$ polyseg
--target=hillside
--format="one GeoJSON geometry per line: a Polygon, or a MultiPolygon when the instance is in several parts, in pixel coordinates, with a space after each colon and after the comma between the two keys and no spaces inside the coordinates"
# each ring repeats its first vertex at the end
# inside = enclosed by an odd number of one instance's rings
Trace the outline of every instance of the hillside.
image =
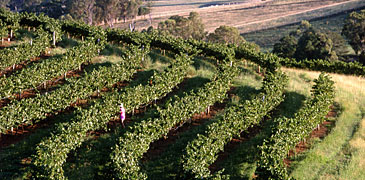
{"type": "MultiPolygon", "coordinates": [[[[292,24],[271,28],[243,34],[242,35],[247,41],[257,43],[263,51],[271,52],[273,48],[275,43],[279,42],[281,38],[287,35],[291,32],[297,29],[300,23],[295,23],[297,24],[292,24]]],[[[313,27],[323,32],[331,31],[336,33],[341,34],[344,23],[346,18],[347,18],[351,11],[345,12],[338,14],[333,15],[326,17],[322,17],[314,19],[309,21],[313,27]]],[[[351,47],[348,45],[351,53],[354,53],[351,47]]],[[[363,9],[364,7],[360,8],[363,9]]]]}
{"type": "Polygon", "coordinates": [[[355,63],[333,62],[318,60],[297,61],[259,52],[249,44],[233,45],[217,44],[160,35],[101,28],[71,21],[60,21],[32,14],[14,14],[3,10],[0,17],[16,35],[1,48],[0,107],[0,179],[186,179],[215,178],[246,179],[272,177],[278,179],[293,177],[300,179],[328,178],[333,179],[363,179],[365,175],[362,168],[365,155],[363,150],[365,114],[365,67],[355,63]],[[345,75],[288,68],[297,67],[349,74],[345,75]],[[126,119],[122,120],[119,115],[121,102],[126,112],[126,119]]]}
{"type": "MultiPolygon", "coordinates": [[[[137,17],[136,24],[136,29],[146,29],[151,25],[155,27],[156,28],[159,22],[165,20],[174,15],[187,16],[190,12],[194,11],[199,13],[208,32],[212,32],[218,27],[222,25],[227,25],[237,27],[241,33],[246,33],[260,30],[299,22],[302,20],[308,20],[340,13],[365,6],[365,2],[360,0],[308,0],[304,1],[300,0],[293,0],[289,1],[285,0],[273,0],[259,1],[255,0],[239,1],[198,1],[196,2],[175,0],[173,1],[155,1],[152,10],[151,16],[145,16],[137,17]],[[149,19],[152,18],[152,24],[149,19]]],[[[117,24],[114,26],[127,28],[130,22],[117,24]]]]}

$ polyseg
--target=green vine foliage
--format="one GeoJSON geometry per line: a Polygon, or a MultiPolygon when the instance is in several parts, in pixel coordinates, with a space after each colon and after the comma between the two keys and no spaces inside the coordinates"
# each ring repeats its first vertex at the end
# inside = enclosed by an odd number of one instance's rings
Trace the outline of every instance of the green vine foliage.
{"type": "MultiPolygon", "coordinates": [[[[58,34],[57,41],[65,33],[83,39],[79,45],[69,50],[61,57],[33,64],[9,77],[0,77],[0,98],[8,97],[25,89],[34,88],[53,78],[61,76],[66,72],[75,69],[97,55],[104,47],[108,40],[128,44],[134,54],[130,54],[131,59],[111,67],[102,67],[91,72],[86,71],[84,77],[67,79],[66,84],[47,94],[39,94],[34,99],[21,100],[1,109],[0,117],[5,120],[0,123],[0,133],[20,124],[44,119],[46,114],[61,110],[79,98],[86,98],[96,91],[115,82],[130,79],[138,65],[138,61],[150,47],[162,49],[177,54],[170,67],[163,72],[156,72],[151,79],[153,84],[126,88],[120,92],[116,91],[104,93],[87,108],[78,108],[73,119],[65,123],[58,124],[51,136],[42,140],[36,148],[32,163],[32,179],[66,179],[62,168],[70,152],[81,146],[87,137],[87,132],[100,129],[106,129],[106,124],[119,110],[117,104],[124,103],[128,113],[139,107],[148,105],[152,101],[163,97],[181,82],[186,75],[188,67],[192,64],[191,56],[201,55],[215,58],[218,63],[218,72],[210,82],[196,92],[192,91],[181,98],[174,96],[174,101],[157,108],[157,118],[145,120],[130,127],[117,141],[110,156],[110,160],[117,179],[147,179],[146,174],[141,170],[140,159],[149,148],[150,144],[165,135],[176,125],[183,122],[217,102],[223,102],[234,78],[238,73],[235,59],[246,59],[258,64],[267,70],[263,85],[262,92],[253,99],[227,109],[222,119],[210,125],[206,132],[188,145],[183,161],[183,169],[190,177],[218,179],[229,178],[222,175],[223,171],[211,175],[208,168],[216,159],[217,155],[228,141],[259,122],[270,111],[283,101],[283,92],[288,78],[278,70],[281,65],[292,67],[303,68],[348,74],[364,75],[365,69],[357,63],[330,62],[322,60],[307,60],[298,62],[292,59],[284,59],[272,54],[260,53],[252,44],[243,44],[239,46],[210,43],[193,40],[186,40],[170,36],[162,36],[155,32],[143,33],[112,29],[103,29],[72,21],[58,21],[43,15],[11,13],[0,9],[0,19],[8,31],[13,31],[22,26],[37,27],[37,37],[34,42],[41,47],[34,52],[41,52],[42,48],[49,46],[52,33],[58,34]],[[22,112],[17,114],[15,110],[22,112]]],[[[320,123],[333,100],[333,83],[328,76],[320,75],[313,88],[313,98],[309,100],[304,108],[292,119],[281,118],[275,121],[278,125],[273,131],[273,135],[260,146],[261,153],[257,170],[260,178],[283,179],[288,178],[285,167],[282,161],[289,150],[298,142],[304,139],[315,126],[320,123]]],[[[29,52],[31,47],[25,44],[17,48],[26,47],[23,52],[17,52],[15,60],[0,61],[1,69],[40,54],[29,52]]]]}
{"type": "Polygon", "coordinates": [[[90,61],[94,57],[98,55],[98,52],[104,48],[104,43],[99,43],[95,44],[94,38],[90,37],[87,41],[82,42],[77,46],[67,51],[63,56],[56,58],[52,58],[44,60],[38,63],[31,64],[28,68],[25,68],[13,75],[9,77],[0,77],[0,97],[5,98],[10,96],[16,93],[20,93],[21,91],[26,89],[35,88],[39,85],[44,82],[63,75],[67,72],[71,70],[77,69],[81,64],[90,61]]]}
{"type": "MultiPolygon", "coordinates": [[[[79,147],[86,138],[86,132],[93,130],[97,130],[101,128],[105,128],[106,123],[109,121],[112,114],[110,111],[115,112],[115,104],[111,104],[113,100],[104,97],[105,101],[98,101],[90,107],[86,109],[79,108],[74,114],[77,114],[76,118],[67,123],[59,124],[52,136],[43,140],[37,147],[37,153],[34,157],[35,159],[34,163],[36,171],[35,178],[56,179],[64,179],[62,166],[66,160],[67,155],[70,151],[79,147]]],[[[54,102],[48,105],[52,105],[56,108],[63,109],[79,98],[85,98],[94,92],[101,89],[105,86],[110,87],[114,84],[121,81],[129,80],[139,67],[142,57],[147,53],[135,47],[130,47],[133,49],[126,54],[130,57],[125,57],[125,61],[123,61],[110,67],[102,67],[99,69],[95,70],[81,79],[72,79],[69,84],[62,87],[51,96],[40,99],[46,102],[51,99],[54,102]]],[[[37,112],[41,117],[45,117],[44,112],[37,112]]],[[[49,108],[41,106],[48,112],[49,108]]]]}
{"type": "Polygon", "coordinates": [[[35,13],[29,13],[25,12],[19,14],[19,22],[20,26],[27,27],[41,28],[48,32],[48,34],[52,35],[54,32],[56,35],[56,41],[62,40],[61,39],[61,33],[62,35],[61,28],[61,23],[57,20],[49,17],[43,14],[36,15],[35,13]]]}
{"type": "Polygon", "coordinates": [[[169,132],[176,124],[184,122],[194,114],[204,111],[207,107],[212,105],[216,102],[222,102],[226,97],[226,92],[229,90],[232,79],[237,75],[238,70],[235,66],[231,67],[229,63],[221,64],[221,71],[218,72],[212,82],[205,84],[205,86],[196,92],[191,91],[189,94],[182,98],[176,97],[174,102],[167,104],[165,108],[160,107],[158,110],[159,118],[146,120],[131,127],[130,130],[121,136],[111,155],[111,159],[118,179],[147,179],[147,175],[140,171],[139,160],[148,149],[150,144],[169,132]]]}
{"type": "Polygon", "coordinates": [[[341,61],[332,61],[320,59],[310,59],[312,60],[307,59],[299,61],[295,59],[291,58],[281,58],[274,54],[270,53],[266,53],[258,52],[251,46],[247,43],[248,44],[243,44],[235,48],[235,52],[237,60],[243,58],[249,60],[260,65],[268,68],[273,69],[281,65],[288,67],[304,69],[326,72],[331,73],[348,74],[360,76],[365,76],[365,66],[357,62],[351,62],[349,63],[341,61]]]}
{"type": "MultiPolygon", "coordinates": [[[[47,47],[50,47],[50,35],[47,33],[42,29],[38,29],[36,32],[36,37],[32,43],[28,42],[23,43],[18,46],[11,48],[7,48],[2,51],[0,55],[0,70],[2,70],[13,65],[17,64],[35,57],[39,56],[44,52],[47,47]]],[[[7,36],[7,31],[6,34],[7,36]]]]}
{"type": "Polygon", "coordinates": [[[272,72],[279,68],[281,66],[279,57],[274,54],[268,53],[264,53],[257,51],[255,46],[254,46],[250,43],[243,43],[239,46],[235,46],[231,47],[234,48],[235,54],[236,59],[246,59],[266,68],[267,70],[272,72]]]}
{"type": "MultiPolygon", "coordinates": [[[[172,127],[180,122],[183,122],[189,118],[195,113],[203,111],[209,106],[224,99],[226,91],[229,89],[231,81],[238,71],[236,66],[231,67],[230,63],[233,64],[234,51],[229,49],[224,45],[211,45],[201,42],[195,42],[187,44],[180,38],[176,38],[169,36],[162,36],[152,33],[148,42],[150,42],[152,47],[162,48],[174,52],[205,55],[205,51],[209,52],[209,56],[222,60],[219,66],[219,72],[215,77],[212,82],[207,84],[196,93],[192,92],[183,98],[176,97],[175,103],[169,103],[166,109],[158,108],[160,118],[147,120],[136,125],[128,132],[120,138],[119,142],[115,147],[111,157],[118,179],[146,179],[147,177],[144,173],[140,171],[139,160],[143,154],[149,149],[149,144],[158,139],[163,135],[167,134],[172,127]],[[194,46],[194,43],[199,44],[199,46],[194,46]]],[[[140,38],[135,38],[136,34],[133,34],[134,39],[125,37],[127,33],[121,31],[117,32],[113,31],[113,35],[115,39],[125,39],[129,42],[136,44],[141,44],[140,38]],[[122,36],[117,38],[117,34],[122,36]]],[[[148,36],[144,34],[143,36],[148,36]]]]}
{"type": "Polygon", "coordinates": [[[89,38],[93,38],[94,43],[104,43],[108,40],[109,41],[113,40],[108,37],[106,31],[105,31],[100,27],[95,26],[91,26],[81,22],[69,21],[70,20],[66,21],[62,21],[61,26],[62,24],[61,29],[64,34],[68,34],[75,37],[82,39],[82,37],[89,38]]]}
{"type": "Polygon", "coordinates": [[[66,83],[55,90],[45,94],[38,94],[36,97],[32,98],[23,99],[19,101],[15,100],[10,104],[0,109],[0,118],[4,121],[0,121],[0,134],[12,127],[16,127],[20,124],[32,124],[46,119],[48,113],[50,113],[67,108],[71,104],[79,99],[85,99],[93,93],[106,87],[110,87],[116,83],[130,78],[136,71],[140,64],[142,58],[146,52],[144,52],[135,47],[132,47],[132,51],[127,51],[126,60],[129,55],[128,61],[123,61],[110,67],[106,66],[86,69],[85,75],[80,78],[75,77],[66,79],[66,83]]]}
{"type": "Polygon", "coordinates": [[[300,141],[305,140],[313,129],[323,122],[331,104],[333,103],[334,95],[334,82],[329,77],[322,73],[319,78],[315,80],[315,84],[312,89],[312,98],[306,101],[305,105],[299,112],[295,114],[294,118],[289,119],[284,117],[275,120],[276,128],[272,129],[272,133],[271,137],[265,140],[262,145],[257,148],[260,150],[259,159],[257,166],[256,173],[259,177],[259,179],[290,179],[287,173],[287,170],[283,160],[287,156],[288,152],[296,146],[300,141]]]}
{"type": "Polygon", "coordinates": [[[228,178],[221,175],[222,171],[212,175],[208,168],[217,158],[219,152],[223,151],[226,144],[231,141],[234,136],[239,136],[242,131],[246,131],[248,128],[258,124],[263,118],[267,114],[282,102],[284,98],[283,93],[287,83],[288,79],[286,75],[279,71],[267,73],[263,82],[262,92],[255,97],[254,99],[245,101],[240,104],[231,106],[224,113],[223,118],[209,125],[208,128],[204,134],[198,134],[197,138],[188,144],[186,149],[186,153],[183,158],[183,168],[187,176],[191,176],[197,179],[201,178],[208,179],[217,179],[228,178]]]}
{"type": "Polygon", "coordinates": [[[62,166],[66,160],[68,153],[81,145],[87,138],[86,133],[93,130],[106,129],[106,125],[115,114],[119,113],[119,108],[117,105],[123,102],[126,108],[127,113],[132,111],[137,108],[161,97],[172,91],[173,88],[182,81],[186,74],[188,66],[192,63],[189,57],[182,55],[176,57],[176,61],[172,63],[171,68],[169,68],[163,72],[156,72],[151,79],[154,84],[144,86],[140,85],[135,87],[128,88],[121,92],[113,92],[104,94],[101,100],[96,101],[92,106],[86,109],[79,109],[74,113],[78,115],[68,123],[60,124],[51,137],[44,140],[37,146],[37,153],[35,156],[35,166],[36,172],[35,177],[49,179],[64,179],[62,166]]]}
{"type": "MultiPolygon", "coordinates": [[[[11,49],[7,49],[3,51],[0,55],[0,70],[3,70],[5,68],[19,63],[41,55],[47,47],[50,47],[50,43],[52,38],[51,35],[54,31],[61,35],[61,31],[60,25],[57,20],[47,17],[49,16],[31,14],[25,13],[14,13],[4,10],[0,10],[0,18],[7,26],[8,31],[5,35],[9,34],[10,30],[13,30],[14,35],[15,31],[21,27],[33,27],[37,28],[36,33],[35,31],[36,37],[33,43],[27,42],[23,43],[20,45],[11,49]]],[[[57,36],[57,41],[61,39],[61,36],[57,36]]]]}
{"type": "Polygon", "coordinates": [[[185,53],[189,55],[195,55],[201,51],[196,50],[198,49],[198,48],[191,45],[181,38],[172,36],[170,35],[163,36],[155,32],[149,34],[145,33],[133,32],[128,31],[119,29],[108,29],[107,31],[107,35],[108,39],[112,39],[113,41],[143,46],[148,45],[152,46],[150,47],[158,48],[169,51],[176,54],[185,53]]]}
{"type": "Polygon", "coordinates": [[[3,38],[8,36],[8,32],[6,24],[0,19],[0,38],[3,38]]]}
{"type": "Polygon", "coordinates": [[[209,57],[213,57],[217,59],[233,59],[235,54],[234,49],[227,46],[228,45],[217,43],[208,43],[204,41],[200,41],[192,39],[188,39],[187,42],[198,49],[201,50],[201,55],[204,55],[209,57]]]}
{"type": "Polygon", "coordinates": [[[4,9],[0,8],[0,20],[2,20],[4,24],[7,28],[8,33],[6,34],[9,34],[12,29],[14,33],[18,30],[20,26],[19,23],[19,14],[17,13],[13,13],[4,9]]]}

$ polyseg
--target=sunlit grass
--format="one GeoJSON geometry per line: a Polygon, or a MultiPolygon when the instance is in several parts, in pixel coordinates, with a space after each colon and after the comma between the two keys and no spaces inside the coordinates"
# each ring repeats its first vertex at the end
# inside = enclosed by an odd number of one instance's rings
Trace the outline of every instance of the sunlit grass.
{"type": "MultiPolygon", "coordinates": [[[[335,122],[335,127],[331,130],[330,134],[323,139],[314,144],[312,148],[305,153],[298,156],[297,161],[293,163],[292,172],[292,176],[298,179],[338,179],[341,177],[344,179],[365,179],[359,177],[356,172],[360,173],[355,167],[365,158],[365,154],[358,150],[359,148],[356,149],[355,142],[362,142],[357,138],[362,137],[361,129],[364,127],[358,124],[364,119],[365,91],[365,79],[359,77],[335,74],[330,74],[335,83],[336,93],[335,101],[339,103],[343,110],[335,122]]],[[[289,69],[284,69],[285,72],[292,75],[305,73],[309,77],[312,79],[318,76],[319,72],[289,69]]]]}

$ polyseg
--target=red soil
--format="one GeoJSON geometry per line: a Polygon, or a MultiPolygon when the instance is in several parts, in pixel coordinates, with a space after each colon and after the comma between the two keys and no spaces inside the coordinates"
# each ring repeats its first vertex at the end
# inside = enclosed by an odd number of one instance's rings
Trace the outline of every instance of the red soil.
{"type": "MultiPolygon", "coordinates": [[[[290,150],[288,157],[288,158],[284,159],[284,163],[288,166],[290,166],[291,162],[292,162],[289,158],[303,152],[310,148],[310,143],[307,143],[311,140],[315,138],[319,138],[322,139],[327,136],[330,131],[330,127],[332,127],[336,124],[335,123],[334,121],[324,121],[324,122],[311,132],[310,136],[308,137],[306,141],[302,141],[297,144],[295,148],[295,153],[294,150],[290,150]]],[[[331,106],[331,111],[327,114],[326,118],[332,117],[336,117],[337,115],[337,113],[333,106],[331,106]]]]}
{"type": "Polygon", "coordinates": [[[8,47],[15,43],[15,41],[12,41],[8,42],[7,38],[9,37],[5,37],[4,40],[3,44],[2,42],[1,44],[1,38],[0,41],[0,48],[3,48],[8,47]]]}
{"type": "MultiPolygon", "coordinates": [[[[158,104],[157,105],[164,103],[167,99],[171,97],[180,89],[184,87],[188,78],[185,78],[182,83],[181,83],[176,87],[169,93],[167,95],[160,99],[157,99],[156,102],[151,102],[146,105],[142,106],[137,109],[134,110],[133,115],[132,113],[126,114],[126,118],[124,121],[124,127],[127,127],[131,123],[133,122],[131,118],[133,116],[142,117],[147,110],[148,106],[150,106],[154,104],[158,104]]],[[[122,124],[119,119],[120,118],[114,118],[116,119],[111,119],[108,123],[108,129],[114,129],[118,127],[118,126],[122,126],[122,124]]],[[[102,135],[107,133],[106,131],[102,130],[97,130],[99,131],[94,131],[88,132],[88,135],[93,135],[95,139],[100,137],[102,135]]],[[[118,114],[115,114],[115,116],[118,116],[118,114]]],[[[119,85],[117,84],[116,86],[119,86],[120,84],[119,85]]]]}
{"type": "MultiPolygon", "coordinates": [[[[223,110],[226,106],[227,102],[222,102],[224,103],[215,103],[212,107],[211,105],[209,113],[205,112],[203,112],[196,114],[191,118],[191,122],[186,122],[185,124],[181,124],[177,125],[173,128],[170,131],[167,135],[157,141],[153,142],[150,146],[149,150],[145,153],[143,158],[142,161],[147,161],[152,159],[160,155],[172,144],[176,142],[176,141],[179,137],[181,133],[188,131],[192,128],[196,126],[198,126],[202,124],[208,120],[213,118],[217,113],[223,110]]],[[[234,87],[232,87],[227,93],[230,97],[233,96],[234,87]]]]}
{"type": "MultiPolygon", "coordinates": [[[[242,132],[240,135],[240,137],[234,138],[227,144],[225,146],[223,151],[219,153],[218,152],[218,157],[216,161],[212,164],[209,167],[210,171],[213,173],[218,171],[222,168],[218,165],[222,162],[229,156],[229,154],[233,152],[241,143],[246,141],[255,136],[262,130],[262,126],[260,125],[259,125],[252,127],[248,128],[247,132],[242,132]]],[[[265,118],[264,121],[261,121],[261,124],[266,120],[265,118]]]]}
{"type": "MultiPolygon", "coordinates": [[[[57,114],[66,114],[70,113],[74,110],[76,106],[87,106],[88,104],[88,100],[83,100],[79,99],[68,107],[66,109],[57,111],[50,114],[46,114],[47,118],[46,120],[39,122],[37,122],[31,125],[21,125],[17,128],[12,131],[10,130],[0,136],[0,149],[16,143],[21,141],[36,131],[41,128],[45,128],[49,127],[54,124],[54,119],[57,114]]],[[[124,87],[128,85],[128,83],[124,82],[119,82],[115,84],[112,86],[120,88],[124,87]]],[[[99,98],[98,93],[94,93],[94,94],[89,97],[93,98],[99,98]]],[[[111,90],[112,89],[106,88],[105,88],[100,91],[102,92],[106,92],[111,90]]],[[[67,74],[67,77],[70,77],[77,74],[75,74],[69,73],[71,74],[67,74]]],[[[135,76],[134,75],[133,79],[137,77],[135,76]]]]}
{"type": "MultiPolygon", "coordinates": [[[[27,98],[35,97],[37,93],[44,93],[49,91],[57,85],[66,83],[65,82],[65,76],[63,75],[62,75],[50,80],[45,82],[39,85],[38,86],[36,89],[30,89],[24,90],[19,94],[15,94],[11,97],[0,100],[0,108],[5,106],[13,99],[19,100],[27,98]]],[[[80,77],[83,72],[83,68],[87,65],[83,64],[82,64],[80,69],[70,71],[66,73],[66,77],[66,78],[75,77],[80,77]]],[[[16,65],[17,68],[22,68],[25,66],[21,65],[16,65]]],[[[37,60],[41,59],[38,56],[37,60]]],[[[47,58],[49,56],[42,56],[47,58]]]]}
{"type": "MultiPolygon", "coordinates": [[[[240,138],[234,138],[225,146],[224,151],[219,153],[217,159],[209,168],[212,173],[219,171],[222,168],[218,165],[222,162],[229,156],[229,154],[233,152],[236,148],[238,146],[243,142],[255,136],[261,131],[262,127],[261,128],[260,125],[248,129],[248,133],[241,133],[240,138]]],[[[309,148],[308,140],[315,138],[324,138],[329,132],[329,127],[333,126],[335,122],[331,121],[325,121],[320,125],[318,129],[313,130],[308,139],[306,142],[301,142],[297,145],[295,149],[296,153],[295,154],[293,150],[289,152],[289,157],[290,157],[296,154],[303,152],[309,148]]],[[[326,117],[336,117],[337,113],[333,106],[331,106],[331,110],[327,115],[326,117]]],[[[287,166],[289,166],[291,162],[287,157],[284,161],[287,166]]],[[[254,174],[253,177],[255,176],[254,174]]]]}

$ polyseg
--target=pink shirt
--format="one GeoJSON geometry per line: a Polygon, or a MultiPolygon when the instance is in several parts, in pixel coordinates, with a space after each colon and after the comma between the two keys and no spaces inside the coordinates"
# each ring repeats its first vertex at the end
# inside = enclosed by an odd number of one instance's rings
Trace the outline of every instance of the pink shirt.
{"type": "Polygon", "coordinates": [[[122,107],[120,109],[120,118],[123,122],[125,119],[125,109],[126,108],[122,107]]]}

